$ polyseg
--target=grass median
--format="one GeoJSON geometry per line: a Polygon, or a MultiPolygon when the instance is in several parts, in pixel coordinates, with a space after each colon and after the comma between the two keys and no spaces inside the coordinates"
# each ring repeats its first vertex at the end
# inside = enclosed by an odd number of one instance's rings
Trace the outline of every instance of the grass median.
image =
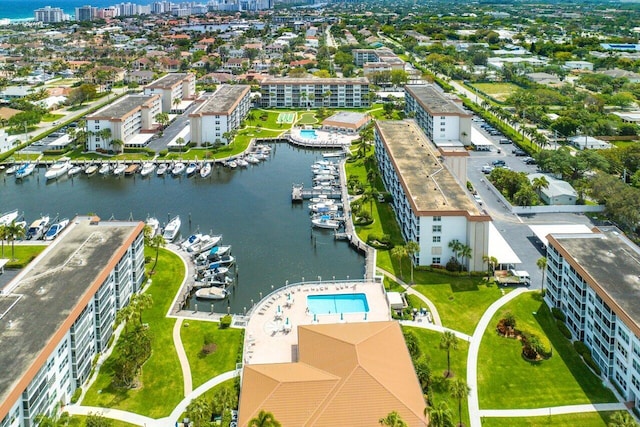
{"type": "Polygon", "coordinates": [[[592,413],[585,413],[558,415],[551,416],[529,417],[507,418],[494,418],[484,417],[482,423],[482,427],[544,427],[548,426],[559,427],[573,427],[577,426],[584,427],[607,427],[610,419],[614,412],[594,412],[592,413]]]}

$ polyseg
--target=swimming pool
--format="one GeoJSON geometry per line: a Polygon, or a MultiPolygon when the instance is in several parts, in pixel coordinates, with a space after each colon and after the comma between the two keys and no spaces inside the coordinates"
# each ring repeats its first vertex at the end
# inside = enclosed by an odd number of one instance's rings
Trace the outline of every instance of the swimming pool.
{"type": "Polygon", "coordinates": [[[300,136],[303,138],[312,140],[316,140],[318,136],[315,130],[313,129],[301,129],[300,132],[300,136]]]}
{"type": "Polygon", "coordinates": [[[356,313],[370,312],[366,296],[364,293],[352,293],[350,294],[339,294],[317,295],[311,295],[307,296],[307,305],[311,313],[316,314],[356,313]]]}

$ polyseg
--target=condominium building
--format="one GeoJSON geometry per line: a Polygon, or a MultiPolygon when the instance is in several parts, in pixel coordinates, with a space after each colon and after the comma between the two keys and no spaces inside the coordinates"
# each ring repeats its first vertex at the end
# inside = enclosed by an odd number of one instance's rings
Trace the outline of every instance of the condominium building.
{"type": "Polygon", "coordinates": [[[75,15],[76,21],[90,21],[94,19],[97,15],[97,8],[89,5],[84,5],[86,6],[79,7],[75,9],[75,15]]]}
{"type": "Polygon", "coordinates": [[[142,131],[153,131],[155,116],[161,112],[161,95],[128,95],[86,117],[86,124],[88,133],[87,140],[87,147],[88,151],[105,150],[111,150],[118,151],[121,147],[114,147],[113,140],[121,141],[125,145],[142,131]],[[102,132],[109,128],[108,134],[102,132]]]}
{"type": "Polygon", "coordinates": [[[560,308],[566,316],[566,323],[574,339],[582,341],[589,347],[594,361],[600,367],[603,377],[615,384],[625,400],[633,403],[636,409],[640,409],[640,309],[636,297],[640,288],[640,249],[614,227],[602,227],[593,233],[577,234],[548,234],[545,300],[551,307],[560,308]]]}
{"type": "Polygon", "coordinates": [[[162,112],[168,113],[171,112],[177,112],[181,102],[184,100],[189,100],[195,98],[196,88],[195,84],[196,80],[195,75],[191,73],[170,73],[147,85],[144,89],[144,95],[161,95],[162,112]]]}
{"type": "Polygon", "coordinates": [[[456,177],[457,169],[463,169],[464,163],[455,157],[464,155],[469,156],[467,152],[452,153],[446,164],[441,158],[445,154],[444,150],[435,148],[414,120],[397,121],[377,121],[374,128],[375,152],[384,185],[393,197],[393,207],[405,241],[416,241],[421,248],[414,259],[417,265],[445,265],[455,254],[449,246],[450,241],[456,240],[471,248],[472,257],[458,258],[468,269],[475,271],[483,270],[485,266],[482,259],[488,252],[491,217],[473,200],[464,183],[456,177]]]}
{"type": "Polygon", "coordinates": [[[50,23],[59,23],[65,21],[65,16],[64,12],[61,8],[55,7],[45,6],[45,7],[34,10],[35,21],[39,22],[50,23]]]}
{"type": "Polygon", "coordinates": [[[472,114],[464,110],[460,100],[445,94],[433,85],[405,85],[405,113],[409,116],[413,116],[418,124],[426,134],[429,139],[438,146],[442,145],[453,144],[458,141],[466,146],[471,144],[471,122],[472,114]]]}
{"type": "Polygon", "coordinates": [[[261,93],[260,106],[270,108],[281,108],[285,107],[298,108],[318,108],[322,107],[339,108],[351,107],[356,108],[370,106],[369,83],[368,78],[268,78],[260,83],[261,93]]]}
{"type": "Polygon", "coordinates": [[[141,288],[144,278],[144,222],[101,221],[96,217],[76,217],[65,231],[0,292],[0,364],[2,371],[0,378],[0,427],[28,427],[36,425],[35,420],[39,414],[55,415],[62,404],[68,404],[75,390],[83,385],[90,375],[95,355],[105,350],[112,335],[116,312],[128,304],[132,294],[141,288]]]}
{"type": "Polygon", "coordinates": [[[250,97],[250,85],[221,85],[217,91],[200,105],[193,113],[189,114],[191,134],[191,141],[201,145],[208,143],[228,143],[227,134],[240,127],[241,122],[246,116],[251,106],[250,97]]]}

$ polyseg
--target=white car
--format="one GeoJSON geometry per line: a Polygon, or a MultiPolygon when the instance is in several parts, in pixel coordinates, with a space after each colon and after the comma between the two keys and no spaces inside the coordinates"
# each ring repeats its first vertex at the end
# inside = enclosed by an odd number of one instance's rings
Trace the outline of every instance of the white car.
{"type": "Polygon", "coordinates": [[[481,170],[484,174],[489,174],[494,168],[493,166],[489,165],[484,165],[481,170]]]}
{"type": "Polygon", "coordinates": [[[474,194],[473,196],[476,202],[480,205],[484,204],[483,203],[482,199],[478,194],[474,194]]]}

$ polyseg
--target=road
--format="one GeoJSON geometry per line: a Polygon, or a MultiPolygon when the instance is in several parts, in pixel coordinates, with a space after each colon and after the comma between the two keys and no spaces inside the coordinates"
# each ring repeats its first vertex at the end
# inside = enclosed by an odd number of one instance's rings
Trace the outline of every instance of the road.
{"type": "Polygon", "coordinates": [[[153,137],[146,146],[157,153],[167,148],[167,144],[177,137],[178,133],[184,129],[185,127],[189,125],[189,115],[200,103],[194,102],[188,106],[182,114],[176,116],[173,120],[164,130],[161,136],[153,137]]]}

